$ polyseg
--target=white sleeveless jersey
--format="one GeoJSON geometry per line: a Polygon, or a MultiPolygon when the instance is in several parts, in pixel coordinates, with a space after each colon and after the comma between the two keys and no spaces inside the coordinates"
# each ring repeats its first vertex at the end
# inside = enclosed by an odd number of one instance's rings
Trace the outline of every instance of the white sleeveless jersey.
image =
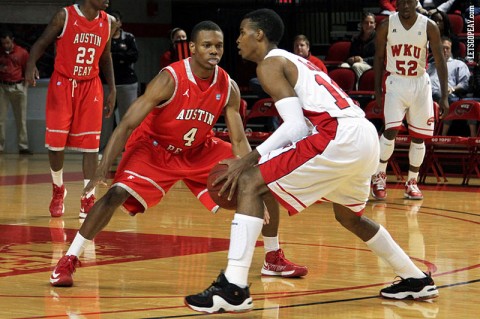
{"type": "Polygon", "coordinates": [[[296,93],[301,102],[305,117],[309,119],[312,124],[317,125],[324,117],[325,113],[334,118],[351,117],[365,117],[364,113],[342,89],[326,74],[317,67],[307,60],[297,55],[281,49],[273,49],[266,55],[265,59],[275,56],[280,56],[287,59],[296,65],[298,72],[298,77],[297,82],[294,87],[296,93]]]}
{"type": "Polygon", "coordinates": [[[387,39],[387,61],[386,70],[391,73],[403,76],[418,77],[423,75],[426,70],[426,63],[428,52],[427,26],[428,18],[418,13],[417,18],[413,26],[407,31],[400,22],[399,14],[396,13],[389,16],[389,21],[387,39]]]}

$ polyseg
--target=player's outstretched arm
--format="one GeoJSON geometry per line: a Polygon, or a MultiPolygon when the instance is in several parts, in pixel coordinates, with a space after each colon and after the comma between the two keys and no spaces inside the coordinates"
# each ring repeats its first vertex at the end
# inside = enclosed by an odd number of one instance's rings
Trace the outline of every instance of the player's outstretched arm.
{"type": "Polygon", "coordinates": [[[233,153],[237,156],[243,156],[249,153],[251,150],[247,137],[246,137],[241,116],[239,112],[240,104],[240,91],[235,81],[231,80],[231,89],[230,98],[225,108],[225,119],[229,134],[230,140],[232,144],[233,153]]]}
{"type": "Polygon", "coordinates": [[[36,67],[36,63],[43,54],[48,46],[53,43],[56,37],[60,35],[63,29],[66,17],[66,13],[64,9],[60,9],[53,17],[42,34],[37,40],[31,48],[30,51],[29,59],[26,66],[25,77],[26,82],[34,87],[36,85],[36,81],[39,77],[39,73],[36,67]]]}
{"type": "Polygon", "coordinates": [[[163,101],[168,100],[173,94],[175,87],[174,81],[169,72],[163,71],[158,74],[147,86],[145,93],[135,100],[129,108],[119,124],[115,129],[105,148],[102,159],[98,166],[94,176],[84,190],[85,195],[98,184],[106,185],[107,177],[108,173],[113,162],[120,154],[123,150],[127,141],[134,129],[140,125],[140,124],[151,111],[163,101]]]}

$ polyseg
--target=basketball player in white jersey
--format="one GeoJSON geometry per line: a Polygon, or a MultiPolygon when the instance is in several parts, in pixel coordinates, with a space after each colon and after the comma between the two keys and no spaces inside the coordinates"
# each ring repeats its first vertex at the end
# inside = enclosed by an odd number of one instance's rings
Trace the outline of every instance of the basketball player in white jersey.
{"type": "Polygon", "coordinates": [[[428,45],[430,45],[438,70],[442,94],[439,104],[443,115],[447,113],[448,107],[448,88],[446,63],[442,51],[440,32],[435,22],[416,12],[416,0],[398,0],[397,5],[398,12],[383,21],[377,29],[376,40],[376,48],[374,61],[375,83],[375,94],[378,105],[382,105],[382,80],[385,80],[384,104],[385,130],[380,138],[380,161],[376,172],[372,179],[372,197],[383,201],[386,197],[386,171],[387,163],[394,151],[395,139],[405,116],[407,121],[411,142],[409,150],[409,168],[407,181],[405,187],[404,197],[410,199],[423,199],[423,195],[417,185],[418,172],[425,155],[425,148],[424,139],[433,135],[434,125],[434,111],[430,79],[426,71],[426,64],[428,52],[428,45]],[[383,74],[386,68],[386,80],[383,74]]]}
{"type": "Polygon", "coordinates": [[[231,225],[231,234],[227,268],[208,289],[199,294],[187,296],[184,302],[193,310],[212,313],[224,311],[233,312],[249,311],[253,306],[248,285],[248,274],[256,242],[262,228],[264,214],[262,196],[270,191],[291,214],[297,213],[319,200],[332,202],[336,219],[347,229],[363,240],[374,253],[392,267],[401,280],[381,290],[380,294],[385,298],[404,299],[434,298],[439,294],[430,275],[422,272],[395,242],[385,228],[363,215],[365,205],[368,200],[371,174],[375,172],[379,157],[379,143],[376,129],[364,116],[363,111],[327,75],[303,58],[276,47],[283,35],[284,25],[282,19],[271,9],[260,9],[249,13],[242,20],[237,44],[242,58],[257,63],[256,73],[264,91],[272,97],[283,122],[280,126],[267,140],[241,159],[221,161],[229,165],[228,172],[216,181],[227,180],[220,193],[226,192],[231,185],[230,198],[238,187],[238,208],[231,225]]]}

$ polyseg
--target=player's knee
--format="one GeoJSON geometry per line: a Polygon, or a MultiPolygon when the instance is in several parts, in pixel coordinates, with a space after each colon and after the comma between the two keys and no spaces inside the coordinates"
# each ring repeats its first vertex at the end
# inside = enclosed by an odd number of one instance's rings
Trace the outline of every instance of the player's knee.
{"type": "Polygon", "coordinates": [[[264,185],[263,179],[260,173],[258,168],[253,168],[243,172],[238,181],[238,186],[243,195],[252,194],[262,195],[261,190],[261,186],[264,185]]]}
{"type": "Polygon", "coordinates": [[[106,200],[105,201],[105,205],[112,206],[116,208],[124,203],[130,195],[126,190],[120,187],[116,186],[115,187],[111,187],[102,199],[106,200]]]}

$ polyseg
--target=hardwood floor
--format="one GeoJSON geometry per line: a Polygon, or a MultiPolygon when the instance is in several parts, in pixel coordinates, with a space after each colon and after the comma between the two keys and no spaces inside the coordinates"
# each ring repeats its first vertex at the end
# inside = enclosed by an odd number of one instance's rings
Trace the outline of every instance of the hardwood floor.
{"type": "MultiPolygon", "coordinates": [[[[51,182],[46,155],[22,156],[6,154],[0,157],[0,318],[187,318],[205,316],[184,307],[183,296],[204,290],[226,265],[232,211],[221,211],[214,215],[206,210],[182,183],[176,185],[159,205],[140,216],[132,217],[119,210],[105,230],[100,233],[81,258],[82,265],[75,274],[75,285],[70,288],[52,288],[48,281],[52,268],[68,248],[79,227],[78,214],[82,187],[81,158],[76,154],[66,154],[64,179],[68,192],[65,215],[61,218],[50,218],[48,209],[51,193],[51,182]]],[[[478,318],[480,287],[480,185],[479,179],[471,180],[472,187],[455,186],[456,179],[451,179],[451,184],[420,185],[425,197],[422,201],[404,200],[402,184],[389,183],[387,202],[369,202],[365,214],[384,225],[399,244],[422,270],[431,271],[441,296],[428,302],[395,301],[378,298],[378,290],[394,281],[395,276],[390,267],[383,263],[358,239],[341,227],[335,220],[330,203],[316,204],[292,218],[282,209],[280,228],[281,245],[290,260],[308,266],[310,273],[303,279],[285,279],[260,276],[264,252],[261,236],[255,253],[249,279],[254,300],[254,311],[235,315],[236,319],[245,318],[273,319],[295,318],[478,318]]],[[[232,314],[221,314],[210,318],[227,318],[232,314]]],[[[105,193],[106,188],[99,188],[97,198],[105,193]]]]}

